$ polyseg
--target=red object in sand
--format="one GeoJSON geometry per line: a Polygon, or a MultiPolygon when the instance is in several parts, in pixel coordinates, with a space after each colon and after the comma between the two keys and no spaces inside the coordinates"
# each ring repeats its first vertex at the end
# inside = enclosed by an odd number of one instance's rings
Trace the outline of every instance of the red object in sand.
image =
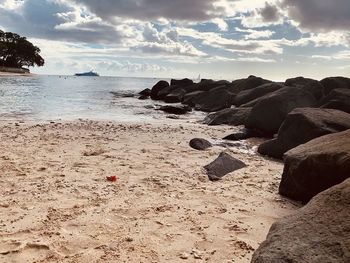
{"type": "Polygon", "coordinates": [[[117,177],[115,176],[111,176],[107,177],[107,180],[111,182],[116,182],[117,181],[117,177]]]}

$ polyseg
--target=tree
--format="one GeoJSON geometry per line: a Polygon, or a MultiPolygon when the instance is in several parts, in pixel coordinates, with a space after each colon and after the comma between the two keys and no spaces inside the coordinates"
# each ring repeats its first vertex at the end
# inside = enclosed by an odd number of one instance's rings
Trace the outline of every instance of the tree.
{"type": "Polygon", "coordinates": [[[25,67],[44,66],[44,59],[40,55],[40,49],[36,46],[35,46],[24,37],[22,37],[17,34],[10,32],[4,32],[0,29],[0,66],[20,68],[25,67]]]}

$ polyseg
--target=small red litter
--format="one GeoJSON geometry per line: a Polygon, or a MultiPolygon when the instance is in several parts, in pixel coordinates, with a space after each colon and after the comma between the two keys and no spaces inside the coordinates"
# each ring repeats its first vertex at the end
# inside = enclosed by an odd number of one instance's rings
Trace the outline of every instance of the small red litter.
{"type": "Polygon", "coordinates": [[[116,182],[117,180],[117,176],[108,176],[110,177],[106,177],[108,181],[112,182],[116,182]]]}

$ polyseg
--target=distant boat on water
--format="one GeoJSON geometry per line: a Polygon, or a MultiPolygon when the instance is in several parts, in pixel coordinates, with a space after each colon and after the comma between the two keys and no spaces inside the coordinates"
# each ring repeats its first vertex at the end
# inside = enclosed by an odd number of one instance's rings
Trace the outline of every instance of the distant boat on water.
{"type": "Polygon", "coordinates": [[[91,71],[90,72],[80,73],[76,73],[75,76],[99,76],[99,74],[95,72],[91,71]]]}

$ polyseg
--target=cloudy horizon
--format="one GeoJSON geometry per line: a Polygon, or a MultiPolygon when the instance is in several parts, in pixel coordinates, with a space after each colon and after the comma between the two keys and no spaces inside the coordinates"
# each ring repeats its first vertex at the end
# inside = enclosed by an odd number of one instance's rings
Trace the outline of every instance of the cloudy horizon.
{"type": "Polygon", "coordinates": [[[17,33],[26,37],[41,49],[46,65],[42,68],[34,68],[31,72],[43,74],[67,74],[94,69],[102,75],[117,76],[160,77],[187,77],[194,78],[200,75],[204,78],[233,79],[255,75],[275,80],[280,80],[301,75],[318,79],[328,76],[342,75],[350,78],[350,17],[347,13],[350,9],[350,0],[327,0],[259,0],[255,1],[241,0],[88,0],[0,0],[0,29],[17,33]]]}

